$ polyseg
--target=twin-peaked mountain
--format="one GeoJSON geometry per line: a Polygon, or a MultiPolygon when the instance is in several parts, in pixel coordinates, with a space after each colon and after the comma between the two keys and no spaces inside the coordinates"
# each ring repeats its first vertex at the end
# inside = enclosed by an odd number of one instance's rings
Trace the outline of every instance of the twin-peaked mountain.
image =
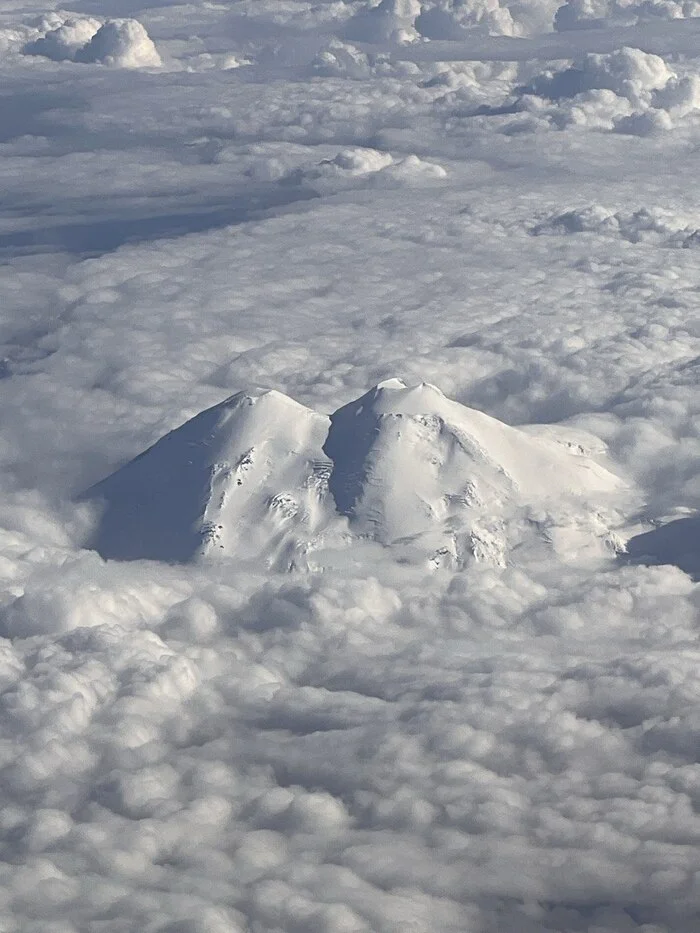
{"type": "Polygon", "coordinates": [[[179,562],[226,557],[285,570],[351,566],[388,558],[404,563],[458,568],[471,560],[486,560],[502,565],[517,558],[518,547],[537,547],[562,557],[605,548],[613,538],[609,529],[615,520],[606,503],[622,488],[621,480],[579,446],[542,427],[538,433],[512,427],[449,399],[431,384],[408,387],[392,378],[327,417],[309,409],[277,391],[241,392],[196,416],[85,493],[83,498],[103,500],[104,510],[91,545],[107,558],[179,562]]]}

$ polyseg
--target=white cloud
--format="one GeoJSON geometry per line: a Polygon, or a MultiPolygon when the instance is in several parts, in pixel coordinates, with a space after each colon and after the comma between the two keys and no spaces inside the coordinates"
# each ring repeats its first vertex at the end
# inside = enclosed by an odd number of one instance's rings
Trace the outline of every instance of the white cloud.
{"type": "Polygon", "coordinates": [[[345,29],[345,35],[352,40],[357,40],[366,42],[411,41],[418,37],[414,25],[417,16],[421,13],[421,3],[417,0],[380,0],[379,4],[369,4],[358,12],[348,23],[345,29]]]}
{"type": "Polygon", "coordinates": [[[411,187],[439,183],[447,177],[447,172],[442,166],[434,162],[424,160],[413,154],[396,158],[391,153],[379,151],[366,147],[340,150],[334,157],[308,165],[301,165],[286,173],[282,183],[305,184],[318,193],[328,194],[338,191],[368,187],[411,187]]]}
{"type": "Polygon", "coordinates": [[[686,247],[697,231],[692,217],[678,215],[670,211],[659,208],[640,208],[634,211],[612,211],[598,204],[593,204],[585,207],[572,210],[542,221],[531,230],[534,235],[551,234],[563,234],[594,233],[599,236],[617,236],[633,243],[646,241],[671,247],[686,247]]]}
{"type": "Polygon", "coordinates": [[[535,78],[526,91],[551,100],[564,100],[574,98],[581,94],[597,90],[607,90],[638,105],[649,102],[651,92],[664,88],[674,75],[662,58],[633,48],[622,48],[610,54],[587,54],[580,63],[558,71],[546,73],[535,78]]]}
{"type": "Polygon", "coordinates": [[[663,21],[697,17],[700,13],[700,5],[694,0],[654,0],[640,3],[633,0],[569,0],[557,10],[554,22],[555,28],[560,31],[595,28],[607,25],[628,26],[643,22],[663,21]]]}
{"type": "Polygon", "coordinates": [[[83,46],[87,45],[102,25],[101,21],[93,18],[69,18],[54,28],[50,29],[40,38],[26,45],[24,49],[25,54],[40,55],[56,61],[75,60],[76,55],[83,46]]]}
{"type": "Polygon", "coordinates": [[[540,74],[521,90],[525,95],[522,99],[523,108],[537,115],[544,115],[556,125],[604,128],[631,135],[644,136],[661,133],[673,129],[675,119],[682,118],[697,109],[698,95],[694,75],[680,79],[660,56],[644,52],[639,49],[624,47],[610,53],[590,53],[569,67],[540,74]]]}
{"type": "Polygon", "coordinates": [[[95,32],[90,41],[75,52],[75,60],[81,62],[93,62],[125,68],[159,67],[162,63],[154,44],[141,24],[135,20],[108,20],[95,32]]]}
{"type": "Polygon", "coordinates": [[[580,578],[555,600],[514,574],[467,578],[441,596],[405,579],[397,590],[369,581],[316,578],[303,585],[275,583],[241,611],[226,610],[229,591],[253,583],[237,576],[202,597],[229,627],[212,652],[193,637],[168,644],[137,626],[126,639],[112,623],[54,637],[53,650],[37,665],[40,642],[16,642],[12,653],[20,669],[2,696],[6,750],[5,816],[26,867],[9,870],[16,908],[31,918],[70,917],[77,904],[86,919],[115,908],[128,925],[153,919],[152,886],[158,885],[160,922],[225,923],[310,924],[322,930],[387,930],[409,915],[422,931],[436,922],[455,932],[468,923],[548,924],[554,930],[580,916],[571,901],[607,900],[597,911],[600,929],[621,930],[627,901],[636,895],[639,917],[689,931],[672,893],[695,866],[694,817],[686,801],[693,792],[693,724],[683,716],[697,663],[692,653],[673,650],[693,630],[692,586],[682,574],[631,568],[601,575],[594,586],[580,578]],[[23,870],[62,880],[72,897],[46,886],[23,898],[23,870]],[[654,640],[655,652],[608,653],[611,638],[638,644],[640,637],[654,640]],[[668,877],[668,847],[677,848],[676,873],[668,877]],[[534,896],[547,904],[532,915],[525,902],[534,896]],[[527,633],[528,651],[516,637],[517,627],[527,633]],[[462,639],[471,630],[469,655],[462,639]],[[465,878],[471,898],[462,902],[465,878]],[[527,873],[512,871],[526,860],[527,873]]]}
{"type": "Polygon", "coordinates": [[[51,27],[39,38],[26,44],[23,49],[25,54],[41,56],[57,61],[72,61],[88,63],[96,63],[125,68],[159,67],[162,62],[154,44],[142,24],[132,19],[119,19],[103,21],[88,17],[69,16],[64,20],[60,19],[55,27],[50,19],[45,24],[51,27]]]}
{"type": "Polygon", "coordinates": [[[421,35],[429,39],[448,40],[457,40],[465,38],[469,29],[478,28],[486,29],[490,35],[514,36],[522,34],[522,27],[513,17],[507,6],[501,6],[498,0],[472,0],[466,3],[457,3],[452,0],[438,0],[438,2],[424,3],[416,25],[421,35]]]}

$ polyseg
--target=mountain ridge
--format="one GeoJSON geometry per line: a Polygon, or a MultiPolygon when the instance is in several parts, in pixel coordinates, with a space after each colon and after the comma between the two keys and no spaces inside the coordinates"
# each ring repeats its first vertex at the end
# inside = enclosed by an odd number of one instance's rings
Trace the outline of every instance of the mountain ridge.
{"type": "Polygon", "coordinates": [[[82,499],[103,500],[105,507],[90,545],[105,558],[126,560],[143,558],[183,563],[226,557],[257,561],[279,570],[322,569],[327,558],[369,542],[389,552],[396,561],[458,568],[475,559],[506,564],[509,552],[536,524],[557,525],[557,516],[593,539],[604,539],[608,531],[600,504],[624,485],[618,475],[577,448],[515,428],[450,399],[429,382],[411,386],[389,378],[327,417],[274,390],[243,390],[175,428],[133,460],[83,493],[82,499]]]}

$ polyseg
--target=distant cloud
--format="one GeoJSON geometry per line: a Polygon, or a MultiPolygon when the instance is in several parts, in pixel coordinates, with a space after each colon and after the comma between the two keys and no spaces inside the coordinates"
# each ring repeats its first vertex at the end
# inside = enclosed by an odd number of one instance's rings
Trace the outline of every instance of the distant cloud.
{"type": "Polygon", "coordinates": [[[41,37],[24,45],[24,54],[44,56],[55,61],[65,60],[88,63],[96,63],[125,68],[158,67],[163,64],[154,44],[141,24],[134,19],[122,19],[102,21],[92,18],[70,17],[60,25],[49,30],[41,37]]]}

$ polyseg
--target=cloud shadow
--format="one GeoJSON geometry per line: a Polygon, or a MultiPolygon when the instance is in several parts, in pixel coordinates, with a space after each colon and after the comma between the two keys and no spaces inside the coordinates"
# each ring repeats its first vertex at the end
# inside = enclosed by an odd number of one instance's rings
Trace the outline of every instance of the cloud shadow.
{"type": "Polygon", "coordinates": [[[654,565],[675,565],[696,580],[700,580],[700,515],[676,520],[631,538],[627,544],[627,552],[622,559],[627,563],[654,565]]]}
{"type": "Polygon", "coordinates": [[[317,193],[309,189],[300,187],[295,189],[276,188],[260,193],[239,195],[229,198],[224,206],[207,205],[188,212],[164,212],[152,215],[113,216],[94,219],[83,219],[74,222],[47,224],[30,230],[12,231],[0,235],[0,256],[20,253],[65,252],[87,256],[101,255],[127,244],[135,244],[154,240],[172,238],[219,229],[263,217],[268,211],[283,208],[318,197],[317,193]]]}

